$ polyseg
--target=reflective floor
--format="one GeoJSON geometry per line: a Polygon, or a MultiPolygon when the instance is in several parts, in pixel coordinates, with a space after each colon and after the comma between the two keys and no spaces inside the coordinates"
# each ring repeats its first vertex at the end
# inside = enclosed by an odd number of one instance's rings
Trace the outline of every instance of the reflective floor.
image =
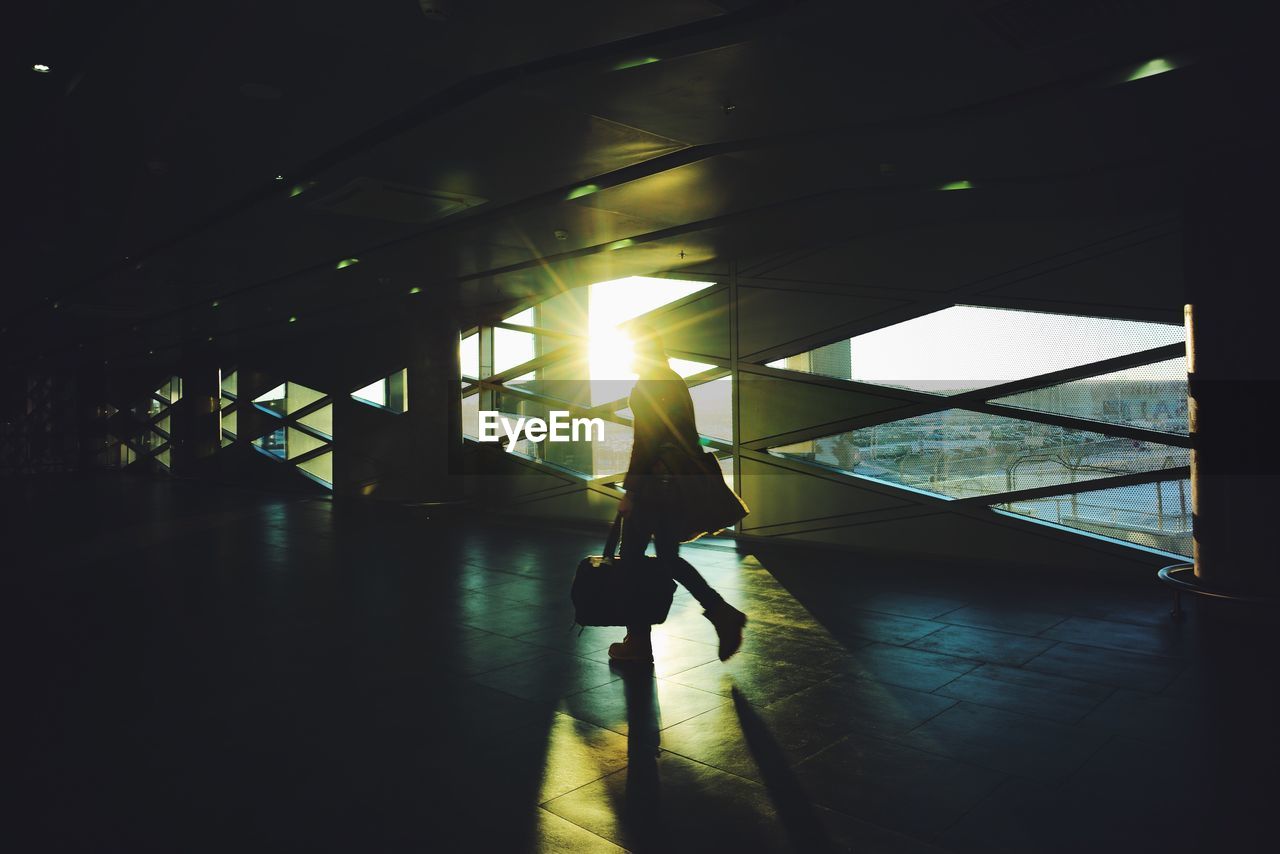
{"type": "Polygon", "coordinates": [[[605,651],[621,630],[573,628],[568,586],[578,559],[602,546],[594,533],[276,495],[119,476],[2,483],[10,556],[5,572],[9,765],[12,851],[701,851],[1017,852],[1261,850],[1275,789],[1274,628],[1258,619],[1194,610],[1181,625],[1168,621],[1168,594],[1144,573],[1131,580],[1046,575],[1029,562],[1019,571],[712,542],[682,552],[750,620],[743,652],[726,664],[717,660],[713,629],[683,590],[655,637],[656,671],[630,676],[610,668],[605,651]]]}

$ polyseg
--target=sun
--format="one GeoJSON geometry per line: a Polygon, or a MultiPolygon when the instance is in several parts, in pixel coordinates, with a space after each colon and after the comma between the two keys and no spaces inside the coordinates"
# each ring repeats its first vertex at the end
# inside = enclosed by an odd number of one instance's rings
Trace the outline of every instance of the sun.
{"type": "Polygon", "coordinates": [[[636,375],[632,370],[632,342],[621,326],[631,320],[676,300],[706,288],[713,283],[638,276],[634,276],[590,285],[588,319],[589,371],[592,380],[636,380],[636,375]]]}
{"type": "Polygon", "coordinates": [[[601,330],[593,329],[589,335],[588,348],[589,377],[593,380],[620,381],[635,381],[637,376],[632,369],[633,342],[627,332],[615,325],[601,330]]]}

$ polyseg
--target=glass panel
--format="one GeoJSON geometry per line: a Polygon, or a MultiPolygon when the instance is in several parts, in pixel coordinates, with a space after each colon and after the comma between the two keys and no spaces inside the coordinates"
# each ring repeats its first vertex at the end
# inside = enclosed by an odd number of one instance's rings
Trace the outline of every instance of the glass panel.
{"type": "Polygon", "coordinates": [[[225,413],[221,416],[221,425],[223,433],[235,438],[237,431],[237,412],[233,412],[225,413]]]}
{"type": "Polygon", "coordinates": [[[387,380],[383,378],[375,381],[364,387],[352,392],[351,397],[359,401],[369,403],[379,406],[386,406],[387,398],[387,380]]]}
{"type": "Polygon", "coordinates": [[[325,397],[324,393],[293,382],[285,383],[286,389],[286,413],[292,414],[325,397]]]}
{"type": "Polygon", "coordinates": [[[405,413],[409,407],[407,388],[407,369],[403,369],[387,377],[388,391],[388,401],[387,405],[390,410],[397,413],[405,413]]]}
{"type": "MultiPolygon", "coordinates": [[[[298,419],[298,423],[311,428],[331,438],[333,437],[333,406],[329,405],[298,419]]],[[[301,450],[295,453],[302,453],[301,450]]]]}
{"type": "Polygon", "coordinates": [[[511,316],[504,318],[505,322],[515,325],[528,326],[536,326],[535,313],[535,308],[531,307],[511,316]]]}
{"type": "Polygon", "coordinates": [[[668,363],[671,368],[683,378],[687,378],[696,374],[716,369],[716,366],[709,364],[674,358],[669,358],[668,363]]]}
{"type": "Polygon", "coordinates": [[[282,415],[291,414],[325,397],[324,393],[309,388],[293,382],[283,383],[254,399],[254,403],[259,404],[275,414],[282,415]]]}
{"type": "Polygon", "coordinates": [[[1078,430],[955,409],[823,437],[769,450],[775,455],[809,462],[953,498],[969,497],[1104,478],[1115,475],[1189,465],[1189,449],[1106,436],[1095,432],[1078,430]]]}
{"type": "Polygon", "coordinates": [[[621,279],[591,284],[589,297],[591,333],[593,337],[597,331],[608,331],[610,327],[635,318],[712,286],[712,282],[634,276],[621,279]]]}
{"type": "Polygon", "coordinates": [[[279,428],[271,433],[254,440],[253,445],[262,450],[279,458],[284,459],[286,455],[286,433],[284,428],[279,428]]]}
{"type": "Polygon", "coordinates": [[[992,401],[1010,406],[1098,421],[1182,434],[1188,434],[1187,405],[1187,377],[1185,356],[1175,359],[1129,369],[1000,398],[992,401]]]}
{"type": "Polygon", "coordinates": [[[502,329],[494,329],[494,373],[499,373],[529,361],[535,357],[536,342],[534,334],[502,329]]]}
{"type": "Polygon", "coordinates": [[[478,393],[462,398],[462,431],[464,436],[475,439],[479,436],[479,421],[478,414],[480,397],[478,393]]]}
{"type": "Polygon", "coordinates": [[[733,455],[727,455],[718,458],[720,468],[726,482],[730,489],[736,491],[734,487],[733,462],[733,455]]]}
{"type": "MultiPolygon", "coordinates": [[[[630,339],[620,326],[628,321],[709,287],[713,283],[644,277],[631,277],[590,285],[587,330],[589,341],[589,371],[592,380],[634,380],[630,339]]],[[[672,368],[687,376],[675,363],[680,360],[672,360],[672,368]]]]}
{"type": "Polygon", "coordinates": [[[169,415],[165,415],[154,425],[155,429],[167,436],[172,434],[171,425],[171,418],[169,415]]]}
{"type": "Polygon", "coordinates": [[[407,410],[407,368],[352,392],[351,397],[358,401],[380,407],[399,414],[407,410]]]}
{"type": "Polygon", "coordinates": [[[940,394],[953,394],[1047,373],[1186,340],[1183,326],[1177,325],[967,306],[956,306],[772,362],[768,366],[940,394]]]}
{"type": "Polygon", "coordinates": [[[695,409],[696,423],[700,434],[727,441],[732,441],[732,380],[729,376],[695,386],[690,389],[695,409]]]}
{"type": "Polygon", "coordinates": [[[171,461],[170,456],[171,452],[169,448],[165,448],[164,450],[157,454],[155,458],[165,469],[169,469],[171,466],[171,461]]]}
{"type": "Polygon", "coordinates": [[[221,389],[224,394],[233,397],[238,396],[238,375],[236,371],[233,371],[222,377],[221,384],[221,389]]]}
{"type": "Polygon", "coordinates": [[[609,474],[625,473],[628,468],[634,433],[632,428],[605,420],[604,425],[604,441],[593,441],[588,446],[592,453],[593,464],[591,473],[594,478],[609,474]]]}
{"type": "Polygon", "coordinates": [[[276,387],[253,399],[254,404],[259,404],[278,415],[285,415],[286,384],[282,383],[276,387]]]}
{"type": "Polygon", "coordinates": [[[303,431],[290,427],[287,431],[287,437],[285,451],[285,456],[291,459],[328,445],[326,441],[315,437],[303,431]]]}
{"type": "Polygon", "coordinates": [[[996,505],[997,509],[1086,531],[1188,557],[1192,554],[1191,488],[1189,480],[1176,480],[1151,484],[1117,487],[1061,496],[996,505]]]}
{"type": "Polygon", "coordinates": [[[479,378],[480,367],[479,334],[473,334],[461,339],[460,346],[460,356],[461,376],[471,378],[479,378]]]}
{"type": "Polygon", "coordinates": [[[162,399],[167,404],[177,403],[176,402],[181,399],[182,391],[182,380],[178,377],[171,377],[167,382],[154,392],[155,396],[162,399]]]}
{"type": "Polygon", "coordinates": [[[331,451],[297,464],[298,468],[310,474],[328,486],[332,487],[333,452],[331,451]]]}

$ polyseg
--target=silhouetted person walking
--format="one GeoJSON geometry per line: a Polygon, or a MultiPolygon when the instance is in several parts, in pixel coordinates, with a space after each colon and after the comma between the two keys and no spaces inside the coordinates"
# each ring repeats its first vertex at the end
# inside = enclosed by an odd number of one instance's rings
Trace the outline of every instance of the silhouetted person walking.
{"type": "MultiPolygon", "coordinates": [[[[679,536],[682,527],[675,516],[679,503],[674,493],[680,479],[669,474],[691,471],[690,460],[702,455],[691,396],[682,377],[670,368],[660,335],[647,324],[633,323],[629,326],[634,345],[634,370],[639,378],[628,400],[633,414],[633,445],[620,510],[624,517],[620,555],[624,567],[642,567],[647,563],[642,559],[650,538],[654,541],[659,567],[687,589],[702,606],[718,635],[720,660],[726,660],[740,648],[746,615],[726,603],[689,562],[679,559],[679,536]]],[[[649,625],[629,625],[624,640],[609,647],[611,661],[653,663],[649,625]]]]}

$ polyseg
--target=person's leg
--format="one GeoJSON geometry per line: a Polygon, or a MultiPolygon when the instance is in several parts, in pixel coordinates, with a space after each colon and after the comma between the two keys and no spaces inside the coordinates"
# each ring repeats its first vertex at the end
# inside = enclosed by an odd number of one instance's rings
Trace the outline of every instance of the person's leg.
{"type": "Polygon", "coordinates": [[[724,605],[723,597],[715,591],[693,565],[679,557],[679,543],[675,538],[663,525],[654,534],[655,551],[658,558],[666,568],[672,578],[687,589],[705,610],[713,610],[724,605]]]}
{"type": "MultiPolygon", "coordinates": [[[[619,557],[624,566],[630,567],[633,573],[646,570],[644,556],[650,538],[654,535],[653,516],[641,507],[633,507],[632,512],[624,519],[619,557]]],[[[652,650],[649,625],[627,625],[627,633],[623,642],[610,645],[609,654],[611,659],[619,661],[629,661],[652,662],[652,650]]]]}
{"type": "Polygon", "coordinates": [[[719,657],[723,661],[732,656],[741,646],[743,628],[747,620],[746,615],[728,604],[718,592],[714,590],[693,565],[679,557],[679,541],[668,526],[660,521],[654,533],[655,550],[659,559],[666,567],[672,578],[688,590],[704,609],[704,614],[712,623],[717,633],[719,644],[719,657]]]}

